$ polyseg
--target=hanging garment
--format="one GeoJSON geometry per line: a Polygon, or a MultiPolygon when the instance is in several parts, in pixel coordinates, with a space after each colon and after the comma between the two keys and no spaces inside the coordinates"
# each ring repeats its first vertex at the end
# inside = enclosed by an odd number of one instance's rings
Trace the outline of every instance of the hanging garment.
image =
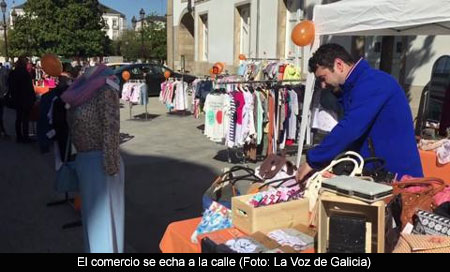
{"type": "Polygon", "coordinates": [[[260,93],[256,93],[256,118],[256,124],[257,142],[256,140],[257,145],[261,144],[261,143],[263,136],[263,118],[264,112],[262,103],[261,99],[261,95],[260,93]]]}
{"type": "Polygon", "coordinates": [[[233,94],[229,94],[230,108],[228,115],[229,121],[228,129],[227,134],[227,146],[230,148],[234,147],[235,143],[236,124],[237,120],[236,115],[236,105],[233,94]]]}
{"type": "Polygon", "coordinates": [[[300,80],[301,78],[300,68],[293,66],[295,65],[290,64],[286,66],[283,76],[283,80],[300,80]]]}
{"type": "Polygon", "coordinates": [[[204,110],[205,112],[205,135],[213,141],[216,142],[223,142],[225,134],[225,125],[224,118],[227,113],[226,110],[226,100],[227,95],[221,94],[210,94],[206,97],[204,110]]]}
{"type": "Polygon", "coordinates": [[[175,83],[176,87],[175,98],[175,110],[180,110],[180,111],[189,109],[188,108],[188,92],[187,94],[188,87],[187,83],[179,81],[175,83]]]}
{"type": "Polygon", "coordinates": [[[234,99],[236,106],[236,120],[235,141],[235,146],[240,146],[244,139],[243,138],[243,120],[244,112],[245,100],[244,95],[242,92],[238,91],[234,93],[234,99]]]}
{"type": "Polygon", "coordinates": [[[289,102],[291,110],[291,113],[289,117],[289,129],[288,136],[287,138],[291,140],[295,140],[297,135],[297,126],[298,122],[297,121],[297,117],[299,114],[299,109],[298,100],[296,92],[292,91],[289,91],[290,98],[290,102],[289,102]]]}
{"type": "Polygon", "coordinates": [[[271,92],[268,98],[268,120],[269,118],[268,127],[268,146],[267,155],[273,154],[274,152],[274,143],[275,135],[274,137],[275,131],[275,99],[271,92]]]}

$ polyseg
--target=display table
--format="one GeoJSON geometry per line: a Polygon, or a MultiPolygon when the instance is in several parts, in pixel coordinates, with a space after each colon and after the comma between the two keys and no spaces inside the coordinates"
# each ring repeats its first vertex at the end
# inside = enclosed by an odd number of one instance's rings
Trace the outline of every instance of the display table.
{"type": "Polygon", "coordinates": [[[191,237],[201,220],[201,217],[170,223],[167,228],[160,243],[160,249],[162,253],[201,253],[201,238],[208,237],[212,239],[223,243],[230,239],[245,236],[245,234],[234,228],[226,229],[198,236],[198,243],[196,244],[191,242],[191,237]]]}
{"type": "Polygon", "coordinates": [[[34,86],[35,93],[38,95],[42,95],[46,93],[50,90],[48,86],[43,86],[45,87],[39,86],[34,86]]]}
{"type": "Polygon", "coordinates": [[[190,239],[192,234],[201,220],[201,217],[197,218],[180,221],[174,222],[169,224],[166,230],[160,243],[160,249],[162,253],[200,253],[201,251],[200,244],[196,244],[192,243],[190,239]]]}
{"type": "Polygon", "coordinates": [[[424,151],[419,149],[419,152],[421,160],[423,171],[425,177],[435,177],[440,178],[449,184],[450,184],[450,164],[440,165],[438,163],[435,151],[424,151]]]}

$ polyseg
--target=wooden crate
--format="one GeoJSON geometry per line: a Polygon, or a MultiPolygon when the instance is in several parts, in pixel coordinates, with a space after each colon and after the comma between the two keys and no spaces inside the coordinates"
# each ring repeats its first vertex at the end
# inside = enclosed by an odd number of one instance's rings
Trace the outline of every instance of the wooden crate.
{"type": "Polygon", "coordinates": [[[265,232],[280,228],[287,228],[302,224],[307,226],[309,222],[309,203],[308,199],[302,199],[255,208],[247,203],[254,195],[243,195],[245,196],[233,197],[232,200],[232,220],[234,226],[245,233],[250,234],[254,233],[258,231],[265,232]]]}
{"type": "Polygon", "coordinates": [[[323,191],[319,197],[318,218],[318,253],[327,253],[329,232],[329,221],[330,215],[334,212],[354,214],[361,214],[365,216],[367,220],[366,227],[366,253],[383,253],[385,249],[385,200],[378,201],[371,204],[361,201],[343,196],[339,196],[333,193],[323,191]]]}

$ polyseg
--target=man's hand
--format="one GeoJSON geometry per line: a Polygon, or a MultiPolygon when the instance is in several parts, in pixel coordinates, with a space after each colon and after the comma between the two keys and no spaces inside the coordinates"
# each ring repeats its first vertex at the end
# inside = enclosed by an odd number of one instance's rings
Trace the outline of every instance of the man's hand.
{"type": "Polygon", "coordinates": [[[297,182],[303,182],[303,178],[309,173],[313,170],[306,161],[304,164],[300,165],[299,169],[297,173],[297,177],[296,178],[297,182]]]}

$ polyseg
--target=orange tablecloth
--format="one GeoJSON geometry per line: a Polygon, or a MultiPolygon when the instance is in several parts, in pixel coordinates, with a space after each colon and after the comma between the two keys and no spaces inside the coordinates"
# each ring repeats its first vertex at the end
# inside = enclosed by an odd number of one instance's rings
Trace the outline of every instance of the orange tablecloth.
{"type": "Polygon", "coordinates": [[[197,218],[174,222],[169,224],[166,230],[160,243],[161,252],[166,253],[197,253],[201,252],[200,244],[196,244],[192,243],[190,239],[192,234],[201,220],[201,217],[197,218]]]}
{"type": "Polygon", "coordinates": [[[440,178],[450,184],[450,164],[440,165],[439,164],[437,160],[436,153],[433,151],[427,151],[419,150],[422,165],[425,178],[426,177],[436,177],[440,178]]]}
{"type": "Polygon", "coordinates": [[[49,87],[34,86],[35,93],[41,95],[42,95],[48,92],[49,91],[49,87]]]}
{"type": "Polygon", "coordinates": [[[224,243],[228,240],[239,237],[245,236],[246,235],[235,228],[226,229],[198,236],[199,243],[197,244],[191,242],[191,237],[201,220],[201,217],[170,223],[167,228],[160,243],[160,249],[162,253],[201,253],[201,246],[200,242],[203,237],[208,237],[217,243],[224,243]]]}
{"type": "MultiPolygon", "coordinates": [[[[160,243],[160,249],[162,253],[201,253],[201,246],[200,242],[203,238],[207,237],[214,241],[217,244],[222,244],[229,240],[240,237],[246,236],[244,233],[233,227],[234,228],[225,229],[210,233],[199,235],[198,238],[199,243],[197,244],[191,242],[191,237],[201,220],[201,217],[170,223],[167,228],[160,243]]],[[[314,253],[314,247],[301,252],[306,253],[314,253]]]]}

